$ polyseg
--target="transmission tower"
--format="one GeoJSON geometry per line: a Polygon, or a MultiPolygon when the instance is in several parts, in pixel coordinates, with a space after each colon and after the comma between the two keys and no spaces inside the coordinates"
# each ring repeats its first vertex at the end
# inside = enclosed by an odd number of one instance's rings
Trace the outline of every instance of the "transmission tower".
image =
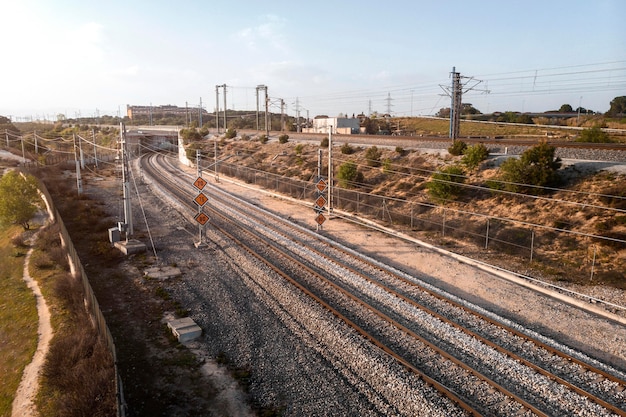
{"type": "Polygon", "coordinates": [[[392,105],[391,103],[393,99],[391,97],[389,92],[388,95],[386,99],[387,105],[387,114],[390,115],[391,115],[391,109],[392,105]]]}
{"type": "MultiPolygon", "coordinates": [[[[479,84],[483,81],[479,80],[476,80],[472,77],[465,77],[456,71],[454,66],[450,75],[452,80],[451,86],[439,85],[450,98],[451,96],[449,137],[454,141],[459,137],[460,125],[460,118],[462,111],[462,95],[467,92],[474,89],[479,84]],[[466,79],[463,83],[462,79],[466,79]]],[[[488,90],[484,90],[484,92],[489,92],[488,90]]]]}

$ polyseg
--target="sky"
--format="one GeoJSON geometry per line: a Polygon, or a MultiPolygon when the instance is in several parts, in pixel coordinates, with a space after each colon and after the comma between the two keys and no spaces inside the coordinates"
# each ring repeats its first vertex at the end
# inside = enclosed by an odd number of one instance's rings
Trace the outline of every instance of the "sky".
{"type": "MultiPolygon", "coordinates": [[[[484,114],[496,111],[540,112],[559,109],[563,103],[605,113],[614,97],[626,95],[626,0],[462,1],[450,0],[326,1],[304,2],[273,0],[202,1],[124,0],[0,0],[0,35],[3,59],[0,65],[0,114],[16,120],[26,117],[55,120],[59,113],[69,117],[126,114],[126,105],[173,105],[205,108],[212,113],[216,106],[216,85],[226,85],[227,110],[256,110],[258,90],[260,107],[264,107],[264,92],[256,87],[266,85],[272,112],[280,113],[282,101],[286,114],[303,116],[384,113],[400,116],[433,115],[441,108],[450,106],[449,92],[453,68],[461,74],[464,87],[463,103],[471,103],[484,114]]],[[[219,88],[219,108],[223,109],[223,88],[219,88]]]]}

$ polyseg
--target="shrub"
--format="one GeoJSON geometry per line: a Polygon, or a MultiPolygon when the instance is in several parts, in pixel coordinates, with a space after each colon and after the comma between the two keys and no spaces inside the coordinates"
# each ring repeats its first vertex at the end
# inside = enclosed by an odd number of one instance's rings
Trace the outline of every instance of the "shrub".
{"type": "Polygon", "coordinates": [[[367,159],[367,165],[373,167],[378,167],[382,164],[381,163],[380,159],[382,155],[382,151],[381,151],[375,146],[371,146],[373,147],[368,148],[365,154],[365,158],[367,159]]]}
{"type": "Polygon", "coordinates": [[[561,165],[560,158],[554,156],[555,148],[544,142],[526,150],[519,159],[513,158],[508,159],[500,166],[500,180],[504,181],[503,188],[509,191],[524,193],[540,193],[539,189],[531,187],[525,187],[519,184],[525,184],[535,186],[549,186],[558,184],[560,178],[557,172],[561,165]]]}
{"type": "Polygon", "coordinates": [[[237,136],[237,132],[235,129],[231,128],[230,128],[226,130],[225,134],[225,138],[230,139],[234,138],[237,136]]]}
{"type": "Polygon", "coordinates": [[[289,136],[287,134],[283,134],[279,136],[278,140],[280,144],[283,144],[288,142],[289,136]]]}
{"type": "Polygon", "coordinates": [[[463,154],[461,161],[468,169],[472,170],[478,167],[489,155],[489,150],[485,145],[481,143],[482,144],[473,145],[466,148],[463,154]]]}
{"type": "Polygon", "coordinates": [[[348,143],[344,143],[341,147],[340,149],[342,154],[347,154],[347,155],[355,153],[354,152],[354,148],[348,143]]]}
{"type": "Polygon", "coordinates": [[[295,146],[294,150],[296,154],[297,155],[301,155],[304,149],[304,145],[303,144],[299,144],[295,146]]]}
{"type": "Polygon", "coordinates": [[[339,168],[338,172],[337,177],[341,186],[345,188],[349,188],[354,182],[363,182],[363,174],[358,170],[357,166],[354,162],[350,161],[342,164],[339,168]]]}
{"type": "Polygon", "coordinates": [[[321,148],[328,148],[329,146],[329,141],[328,137],[326,137],[321,140],[320,145],[321,148]]]}
{"type": "Polygon", "coordinates": [[[242,134],[241,136],[241,140],[244,141],[248,141],[250,140],[250,136],[246,134],[242,134]]]}
{"type": "Polygon", "coordinates": [[[431,179],[426,185],[430,196],[437,200],[443,201],[453,199],[459,196],[462,190],[461,184],[465,182],[465,178],[463,169],[457,165],[452,165],[432,174],[431,179]]]}
{"type": "Polygon", "coordinates": [[[600,127],[595,126],[589,129],[584,129],[581,134],[576,140],[577,142],[596,143],[609,143],[613,142],[607,133],[603,131],[600,127]]]}
{"type": "Polygon", "coordinates": [[[261,135],[259,138],[260,143],[263,144],[267,143],[268,141],[268,137],[265,135],[261,135]]]}
{"type": "Polygon", "coordinates": [[[452,144],[448,149],[448,151],[451,155],[458,156],[462,155],[467,147],[466,143],[460,140],[455,140],[452,144]]]}
{"type": "Polygon", "coordinates": [[[395,151],[397,154],[402,155],[406,152],[405,151],[401,146],[396,146],[395,151]]]}

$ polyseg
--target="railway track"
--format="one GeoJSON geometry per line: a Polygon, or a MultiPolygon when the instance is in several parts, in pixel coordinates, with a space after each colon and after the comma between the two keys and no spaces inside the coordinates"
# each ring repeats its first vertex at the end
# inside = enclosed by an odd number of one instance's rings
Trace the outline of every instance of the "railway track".
{"type": "MultiPolygon", "coordinates": [[[[530,331],[453,298],[408,275],[378,263],[284,220],[212,188],[211,213],[211,226],[231,239],[285,280],[313,299],[367,340],[457,405],[463,413],[477,415],[626,415],[626,384],[619,372],[576,354],[564,352],[530,331]]],[[[181,171],[172,166],[161,156],[149,156],[146,173],[162,181],[171,176],[176,179],[167,179],[167,185],[181,202],[192,201],[190,178],[181,179],[181,171]],[[155,159],[161,159],[159,168],[151,167],[155,159]]]]}

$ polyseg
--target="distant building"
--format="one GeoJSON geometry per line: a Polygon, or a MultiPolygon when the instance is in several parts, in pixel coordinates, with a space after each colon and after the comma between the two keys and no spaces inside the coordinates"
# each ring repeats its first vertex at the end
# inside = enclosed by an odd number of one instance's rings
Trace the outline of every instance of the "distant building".
{"type": "Polygon", "coordinates": [[[329,133],[330,130],[334,134],[359,134],[360,121],[358,118],[336,117],[318,116],[312,120],[312,128],[302,129],[306,133],[329,133]]]}
{"type": "MultiPolygon", "coordinates": [[[[180,107],[172,105],[146,106],[127,105],[127,115],[129,119],[133,120],[134,117],[160,117],[172,116],[193,117],[198,114],[198,108],[194,107],[180,107]]],[[[208,115],[208,112],[204,109],[202,109],[202,115],[208,115]]]]}

